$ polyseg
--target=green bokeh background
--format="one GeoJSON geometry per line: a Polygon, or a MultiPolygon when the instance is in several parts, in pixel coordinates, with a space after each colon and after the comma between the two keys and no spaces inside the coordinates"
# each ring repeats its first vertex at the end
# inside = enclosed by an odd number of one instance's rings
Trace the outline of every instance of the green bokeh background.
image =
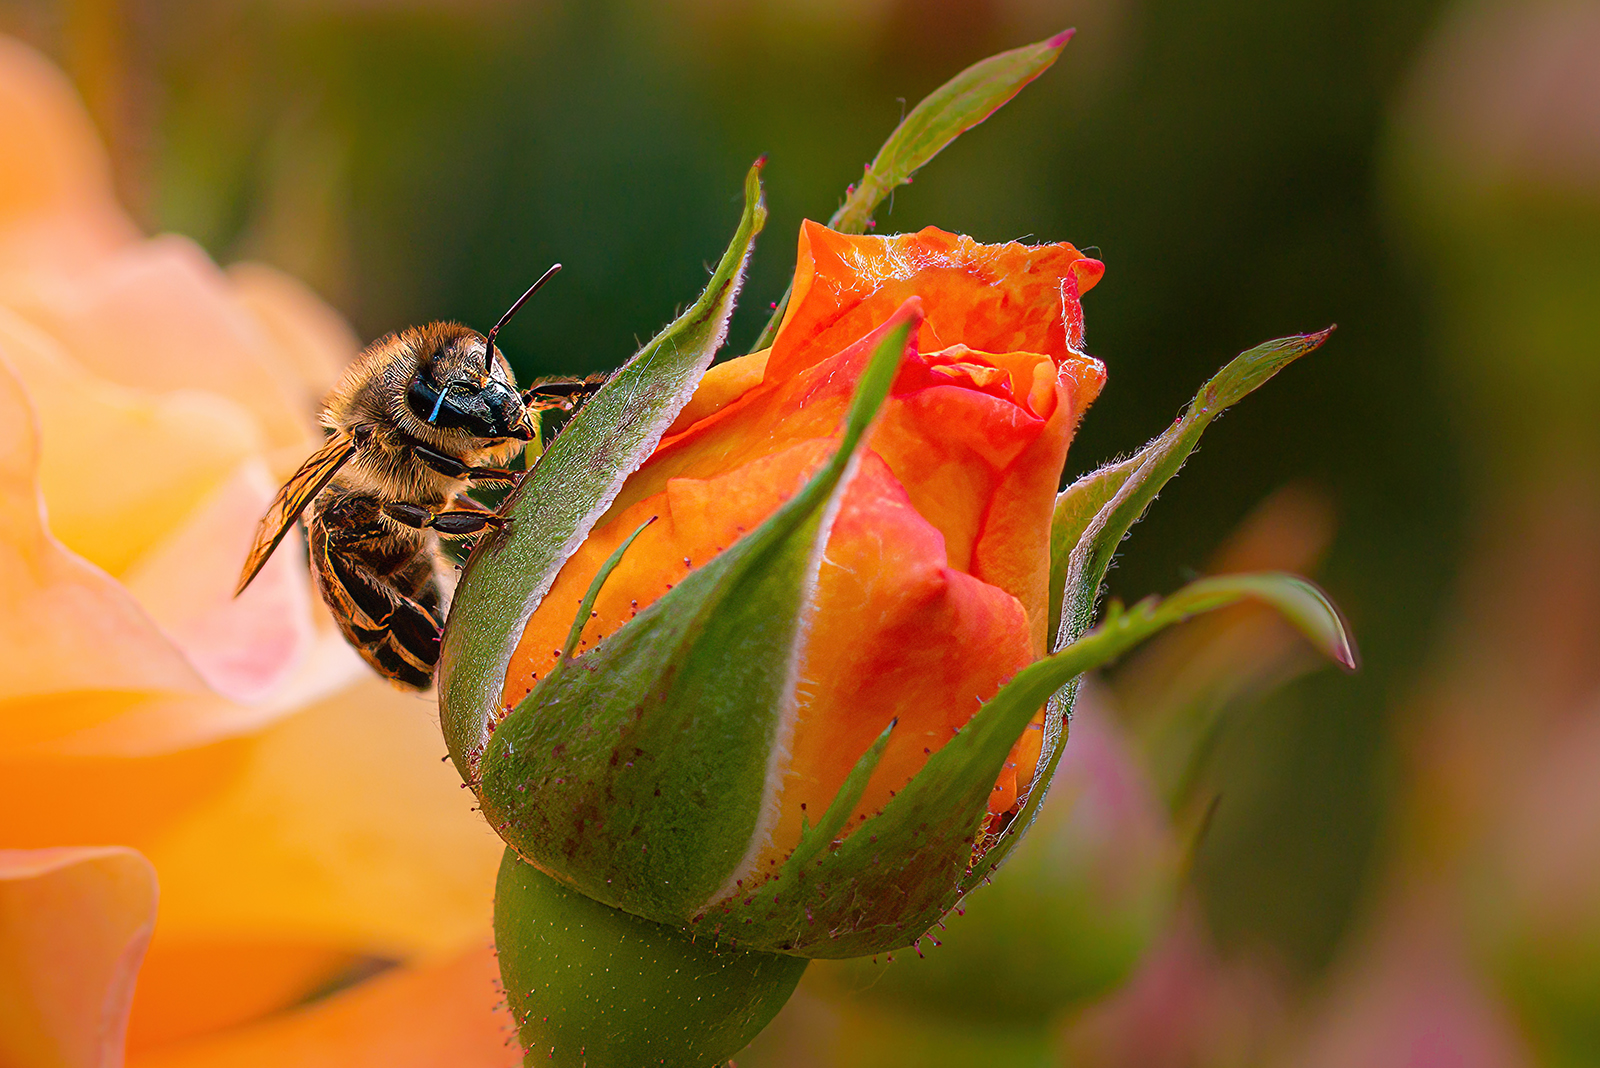
{"type": "Polygon", "coordinates": [[[1339,531],[1321,581],[1347,613],[1366,660],[1360,675],[1312,674],[1230,723],[1208,773],[1223,800],[1197,858],[1196,879],[1211,928],[1224,946],[1267,947],[1304,976],[1326,966],[1369,884],[1394,792],[1396,710],[1416,682],[1460,558],[1466,512],[1462,457],[1472,435],[1436,354],[1423,281],[1388,230],[1377,192],[1386,114],[1440,5],[1433,0],[1016,0],[812,0],[748,5],[702,0],[553,0],[547,3],[226,2],[55,3],[3,0],[0,25],[50,52],[77,75],[114,147],[123,192],[149,227],[191,234],[222,262],[259,257],[305,277],[368,337],[436,317],[485,326],[553,259],[567,269],[501,337],[520,375],[613,368],[697,293],[737,215],[741,175],[764,152],[771,214],[732,335],[742,352],[788,281],[800,218],[825,218],[906,107],[970,61],[1076,24],[1080,31],[1057,66],[988,123],[962,138],[878,214],[880,233],[935,225],[989,239],[1067,240],[1099,251],[1109,270],[1085,303],[1090,350],[1108,363],[1110,382],[1073,444],[1071,474],[1128,451],[1164,428],[1199,383],[1231,355],[1265,338],[1340,324],[1333,340],[1212,429],[1198,458],[1165,493],[1110,580],[1125,599],[1175,589],[1261,498],[1289,482],[1307,482],[1334,501],[1339,531]]]}

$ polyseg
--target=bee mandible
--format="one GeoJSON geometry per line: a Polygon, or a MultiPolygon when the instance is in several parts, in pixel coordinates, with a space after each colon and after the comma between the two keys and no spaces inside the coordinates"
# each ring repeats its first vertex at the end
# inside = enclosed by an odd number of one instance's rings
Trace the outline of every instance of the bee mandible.
{"type": "Polygon", "coordinates": [[[469,538],[507,519],[466,495],[468,487],[514,485],[521,473],[504,466],[539,432],[538,411],[572,409],[604,382],[604,377],[541,380],[519,392],[511,367],[493,341],[500,330],[561,265],[554,264],[511,307],[485,336],[457,323],[441,322],[406,329],[375,341],[359,354],[326,398],[320,419],[328,439],[279,490],[260,524],[236,593],[243,592],[305,511],[312,579],[346,638],[374,670],[405,688],[425,689],[432,682],[451,582],[449,562],[439,538],[469,538]]]}

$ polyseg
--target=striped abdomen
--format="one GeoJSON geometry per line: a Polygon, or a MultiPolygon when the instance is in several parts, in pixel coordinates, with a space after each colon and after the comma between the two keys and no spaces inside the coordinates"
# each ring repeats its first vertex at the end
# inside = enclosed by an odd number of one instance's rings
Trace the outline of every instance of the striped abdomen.
{"type": "Polygon", "coordinates": [[[377,672],[398,683],[418,690],[430,686],[438,657],[444,614],[443,593],[436,565],[439,544],[432,532],[398,533],[380,520],[381,501],[367,494],[334,492],[319,497],[308,525],[311,567],[317,586],[345,637],[377,672]]]}

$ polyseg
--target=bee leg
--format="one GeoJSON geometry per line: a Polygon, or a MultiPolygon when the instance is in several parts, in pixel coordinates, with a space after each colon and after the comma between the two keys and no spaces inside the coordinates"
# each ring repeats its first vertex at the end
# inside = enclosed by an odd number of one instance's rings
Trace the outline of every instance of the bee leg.
{"type": "Polygon", "coordinates": [[[414,443],[412,450],[418,458],[433,469],[449,477],[479,482],[514,484],[520,479],[522,472],[499,468],[471,467],[452,457],[424,445],[414,443]]]}
{"type": "Polygon", "coordinates": [[[452,478],[464,478],[470,468],[460,460],[419,443],[411,444],[412,452],[428,466],[438,472],[452,478]]]}
{"type": "Polygon", "coordinates": [[[444,536],[464,536],[477,533],[491,526],[497,527],[502,526],[507,522],[506,517],[490,512],[482,512],[467,510],[447,510],[435,514],[428,525],[444,536]]]}
{"type": "Polygon", "coordinates": [[[475,483],[483,482],[492,483],[516,484],[525,472],[496,468],[481,468],[475,467],[466,469],[466,478],[475,483]]]}
{"type": "Polygon", "coordinates": [[[383,511],[386,516],[405,525],[418,529],[433,529],[446,536],[457,537],[478,533],[490,526],[501,526],[507,521],[505,517],[491,511],[466,508],[457,508],[435,511],[412,503],[391,501],[383,503],[383,511]]]}
{"type": "Polygon", "coordinates": [[[559,410],[568,411],[573,409],[604,385],[609,376],[601,372],[582,379],[572,378],[556,378],[534,383],[522,395],[524,405],[531,411],[559,410]]]}
{"type": "Polygon", "coordinates": [[[581,398],[562,396],[553,396],[537,391],[530,391],[523,396],[523,404],[529,412],[558,411],[571,411],[581,398]]]}

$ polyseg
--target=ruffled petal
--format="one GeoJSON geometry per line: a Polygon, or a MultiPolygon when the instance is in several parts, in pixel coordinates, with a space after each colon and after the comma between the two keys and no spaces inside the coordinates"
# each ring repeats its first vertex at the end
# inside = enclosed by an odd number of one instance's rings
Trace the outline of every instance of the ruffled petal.
{"type": "Polygon", "coordinates": [[[926,311],[918,348],[932,352],[958,343],[990,352],[1027,351],[1046,355],[1059,362],[1082,352],[1081,296],[1099,280],[1105,268],[1066,243],[1032,246],[1020,244],[984,245],[970,238],[929,227],[917,233],[887,237],[843,235],[809,220],[802,224],[793,294],[773,347],[767,376],[788,376],[824,355],[843,347],[884,321],[910,296],[922,297],[926,311]]]}
{"type": "Polygon", "coordinates": [[[130,848],[106,847],[22,851],[0,850],[0,1062],[10,1068],[116,1068],[121,1065],[124,1033],[136,975],[154,924],[157,899],[156,875],[147,861],[130,848]]]}
{"type": "Polygon", "coordinates": [[[38,417],[41,436],[39,481],[49,507],[51,532],[84,558],[116,575],[154,547],[253,456],[259,455],[264,444],[246,410],[224,398],[191,391],[160,393],[113,384],[88,372],[65,353],[59,342],[7,310],[0,308],[0,348],[25,388],[38,417]]]}

